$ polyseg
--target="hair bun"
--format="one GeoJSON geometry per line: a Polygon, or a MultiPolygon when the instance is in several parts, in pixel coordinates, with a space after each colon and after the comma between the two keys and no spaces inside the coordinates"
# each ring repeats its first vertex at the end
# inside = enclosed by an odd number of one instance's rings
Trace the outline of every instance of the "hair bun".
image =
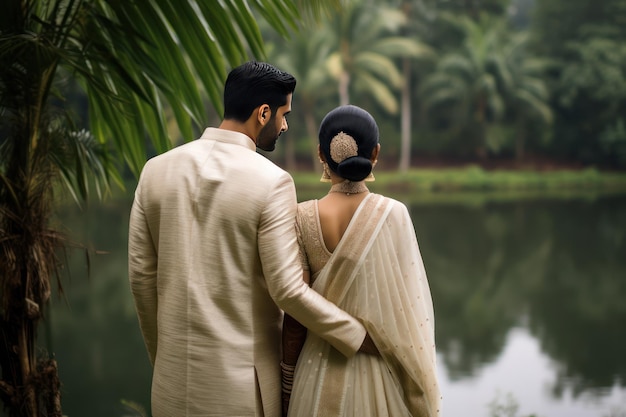
{"type": "Polygon", "coordinates": [[[368,176],[372,171],[373,166],[371,161],[365,157],[357,156],[349,157],[337,165],[337,174],[346,179],[352,181],[361,181],[368,177],[368,176]]]}

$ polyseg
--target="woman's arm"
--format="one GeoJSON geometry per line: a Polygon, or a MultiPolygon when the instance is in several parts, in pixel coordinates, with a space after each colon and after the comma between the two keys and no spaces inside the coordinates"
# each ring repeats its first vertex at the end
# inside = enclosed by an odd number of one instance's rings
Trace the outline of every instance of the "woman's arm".
{"type": "MultiPolygon", "coordinates": [[[[306,338],[307,333],[307,329],[290,315],[285,314],[283,319],[282,342],[282,351],[283,353],[281,365],[282,379],[282,406],[283,416],[286,416],[288,408],[294,376],[295,367],[306,338]]],[[[308,285],[310,281],[310,273],[306,268],[303,272],[303,279],[308,285]]]]}

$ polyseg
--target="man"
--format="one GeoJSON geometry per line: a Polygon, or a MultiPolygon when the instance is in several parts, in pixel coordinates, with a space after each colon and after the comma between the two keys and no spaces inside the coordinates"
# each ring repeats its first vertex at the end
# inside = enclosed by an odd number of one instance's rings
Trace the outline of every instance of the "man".
{"type": "Polygon", "coordinates": [[[266,63],[250,62],[232,70],[226,81],[224,93],[224,119],[218,128],[207,128],[200,138],[149,160],[142,171],[130,217],[129,238],[129,278],[142,332],[153,368],[152,393],[152,412],[153,416],[280,416],[280,328],[282,313],[279,307],[326,340],[346,356],[354,355],[364,341],[367,332],[359,322],[313,291],[303,281],[294,226],[296,210],[295,188],[290,175],[256,152],[256,148],[272,151],[280,134],[288,129],[287,119],[296,82],[293,77],[266,63]]]}

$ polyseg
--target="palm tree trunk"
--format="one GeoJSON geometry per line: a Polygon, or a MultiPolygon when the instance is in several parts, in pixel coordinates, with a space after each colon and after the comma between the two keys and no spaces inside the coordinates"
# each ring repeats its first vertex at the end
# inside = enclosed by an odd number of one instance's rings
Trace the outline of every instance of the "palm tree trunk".
{"type": "Polygon", "coordinates": [[[33,340],[30,336],[33,332],[28,329],[31,325],[27,319],[22,321],[19,329],[18,342],[18,354],[19,358],[22,383],[24,384],[24,390],[23,405],[26,410],[30,410],[29,414],[33,416],[39,416],[37,405],[35,389],[34,385],[29,381],[33,372],[32,365],[36,362],[30,353],[33,340]]]}
{"type": "Polygon", "coordinates": [[[0,336],[1,370],[0,393],[9,417],[61,417],[60,385],[56,361],[36,354],[36,337],[38,325],[43,318],[42,311],[50,296],[50,274],[56,267],[56,253],[60,240],[59,236],[48,228],[48,207],[47,200],[51,198],[51,185],[47,177],[40,189],[41,195],[27,187],[35,181],[21,177],[22,181],[17,180],[12,184],[21,183],[19,195],[29,195],[31,199],[26,205],[18,204],[24,198],[4,199],[1,219],[4,235],[0,245],[0,272],[4,281],[2,298],[3,310],[0,316],[0,336]]]}
{"type": "Polygon", "coordinates": [[[51,277],[58,268],[56,251],[61,241],[58,234],[49,229],[54,174],[49,157],[50,129],[45,129],[46,107],[42,92],[48,90],[51,78],[47,67],[42,70],[39,84],[30,83],[32,88],[28,90],[14,103],[13,112],[16,121],[11,124],[8,144],[10,153],[0,188],[0,281],[1,308],[0,313],[0,352],[4,354],[1,361],[2,399],[10,417],[61,416],[60,403],[60,387],[56,365],[52,366],[49,358],[39,358],[36,349],[36,338],[38,326],[43,317],[42,312],[49,299],[51,277]]]}
{"type": "Polygon", "coordinates": [[[524,120],[520,117],[517,123],[516,133],[515,150],[515,157],[518,162],[523,160],[525,155],[525,146],[526,132],[524,120]]]}
{"type": "Polygon", "coordinates": [[[320,165],[319,161],[318,148],[317,131],[317,127],[316,123],[314,119],[313,109],[313,105],[308,102],[305,102],[304,111],[305,124],[308,138],[310,142],[311,156],[312,165],[315,172],[321,175],[322,171],[321,163],[320,165]]]}
{"type": "Polygon", "coordinates": [[[410,80],[411,66],[408,58],[404,58],[402,63],[403,67],[403,74],[404,78],[401,99],[401,144],[399,168],[400,172],[407,172],[410,166],[411,150],[411,95],[410,80]]]}
{"type": "Polygon", "coordinates": [[[474,134],[475,136],[475,152],[478,159],[482,161],[487,158],[486,137],[487,130],[486,121],[486,111],[487,105],[485,97],[481,96],[477,102],[477,106],[475,116],[475,122],[476,126],[474,134]]]}
{"type": "Polygon", "coordinates": [[[340,105],[346,105],[350,103],[349,93],[350,75],[347,71],[342,71],[340,75],[339,84],[339,91],[340,105]]]}

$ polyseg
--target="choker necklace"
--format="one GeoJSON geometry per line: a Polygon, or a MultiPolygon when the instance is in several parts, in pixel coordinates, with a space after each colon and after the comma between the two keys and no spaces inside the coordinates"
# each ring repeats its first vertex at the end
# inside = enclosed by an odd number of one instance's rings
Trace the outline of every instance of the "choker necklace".
{"type": "Polygon", "coordinates": [[[332,185],[328,193],[338,192],[336,193],[343,193],[348,196],[354,194],[362,193],[368,191],[369,191],[367,187],[363,181],[353,182],[354,181],[345,180],[345,181],[332,185]]]}

